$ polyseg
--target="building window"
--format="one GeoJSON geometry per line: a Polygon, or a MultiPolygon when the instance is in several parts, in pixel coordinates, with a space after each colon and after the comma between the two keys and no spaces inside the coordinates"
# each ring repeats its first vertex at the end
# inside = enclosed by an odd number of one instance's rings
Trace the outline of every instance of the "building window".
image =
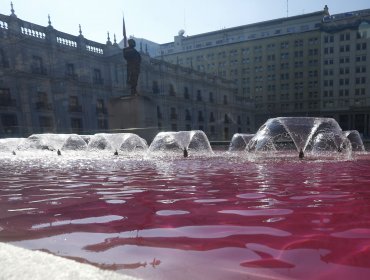
{"type": "Polygon", "coordinates": [[[333,43],[334,41],[334,36],[332,35],[328,35],[330,36],[325,36],[324,38],[324,42],[327,43],[333,43]]]}
{"type": "Polygon", "coordinates": [[[339,47],[339,51],[342,53],[345,52],[349,52],[350,50],[350,45],[343,45],[339,47]]]}
{"type": "Polygon", "coordinates": [[[31,65],[31,69],[32,73],[39,74],[46,74],[46,70],[43,66],[43,61],[41,57],[37,56],[33,56],[32,59],[31,65]]]}
{"type": "Polygon", "coordinates": [[[227,140],[229,139],[229,128],[228,127],[224,127],[224,139],[227,140]]]}
{"type": "Polygon", "coordinates": [[[98,119],[98,129],[104,130],[108,129],[108,121],[105,119],[98,119]]]}
{"type": "Polygon", "coordinates": [[[82,112],[82,107],[83,106],[79,105],[78,98],[77,96],[70,96],[69,99],[69,111],[72,112],[82,112]]]}
{"type": "Polygon", "coordinates": [[[229,118],[227,114],[225,114],[224,117],[224,123],[227,124],[229,123],[229,118]]]}
{"type": "Polygon", "coordinates": [[[5,133],[8,134],[16,134],[18,131],[18,123],[17,116],[14,114],[2,114],[1,117],[1,122],[5,133]]]}
{"type": "Polygon", "coordinates": [[[213,92],[209,92],[209,102],[212,103],[214,102],[213,92]]]}
{"type": "Polygon", "coordinates": [[[175,96],[176,95],[175,90],[173,84],[169,84],[169,95],[171,96],[175,96]]]}
{"type": "Polygon", "coordinates": [[[39,124],[42,132],[47,132],[47,131],[51,132],[53,128],[53,121],[52,117],[44,116],[40,116],[39,119],[39,124]]]}
{"type": "Polygon", "coordinates": [[[107,112],[107,111],[104,105],[104,100],[102,99],[97,99],[96,108],[97,113],[106,114],[107,112]]]}
{"type": "Polygon", "coordinates": [[[190,98],[189,93],[188,87],[185,86],[184,89],[184,99],[189,99],[190,98]]]}
{"type": "Polygon", "coordinates": [[[202,111],[198,111],[198,122],[203,122],[204,120],[203,116],[203,112],[202,111]]]}
{"type": "Polygon", "coordinates": [[[157,106],[157,117],[158,119],[162,119],[162,115],[161,110],[159,106],[157,106]]]}
{"type": "Polygon", "coordinates": [[[46,92],[37,92],[37,96],[36,109],[39,110],[51,110],[51,104],[48,103],[48,97],[46,92]]]}
{"type": "Polygon", "coordinates": [[[81,133],[83,129],[82,120],[81,118],[71,118],[71,126],[72,132],[77,133],[81,133]]]}
{"type": "Polygon", "coordinates": [[[213,112],[210,112],[210,116],[209,121],[211,123],[215,122],[215,118],[213,112]]]}
{"type": "Polygon", "coordinates": [[[201,90],[197,90],[197,101],[202,101],[202,97],[201,90]]]}
{"type": "Polygon", "coordinates": [[[76,78],[75,69],[74,64],[72,63],[67,63],[66,66],[66,76],[72,78],[76,78]]]}
{"type": "Polygon", "coordinates": [[[185,120],[187,121],[191,121],[191,115],[189,109],[186,109],[185,112],[185,120]]]}
{"type": "Polygon", "coordinates": [[[176,120],[177,118],[176,108],[172,107],[170,109],[170,117],[172,120],[176,120]]]}
{"type": "Polygon", "coordinates": [[[152,90],[153,94],[158,94],[160,92],[159,88],[158,83],[157,81],[153,81],[152,84],[152,90]]]}
{"type": "Polygon", "coordinates": [[[7,59],[6,60],[6,56],[5,53],[3,49],[0,49],[0,67],[8,68],[9,67],[9,63],[7,59]]]}
{"type": "Polygon", "coordinates": [[[367,44],[365,43],[358,43],[356,46],[356,50],[359,50],[357,51],[362,50],[366,50],[367,48],[367,44]]]}
{"type": "Polygon", "coordinates": [[[14,99],[11,98],[11,94],[9,89],[7,88],[0,88],[0,107],[15,107],[16,104],[14,99]]]}
{"type": "Polygon", "coordinates": [[[94,69],[93,72],[93,83],[96,84],[103,84],[103,80],[101,74],[101,70],[99,69],[94,69]]]}
{"type": "Polygon", "coordinates": [[[340,36],[340,41],[349,41],[350,39],[350,33],[348,32],[344,33],[341,33],[340,36]]]}

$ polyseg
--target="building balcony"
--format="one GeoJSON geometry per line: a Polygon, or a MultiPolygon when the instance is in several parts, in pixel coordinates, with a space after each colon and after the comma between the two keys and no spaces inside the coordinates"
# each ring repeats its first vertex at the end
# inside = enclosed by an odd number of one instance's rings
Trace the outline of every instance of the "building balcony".
{"type": "Polygon", "coordinates": [[[80,105],[76,105],[72,106],[69,106],[69,112],[76,113],[81,113],[82,111],[82,106],[80,105]]]}
{"type": "Polygon", "coordinates": [[[185,119],[187,121],[191,121],[191,116],[186,116],[185,119]]]}
{"type": "Polygon", "coordinates": [[[170,117],[172,120],[177,120],[177,114],[171,114],[170,117]]]}
{"type": "Polygon", "coordinates": [[[52,105],[50,103],[44,102],[36,102],[35,107],[36,105],[36,110],[39,111],[51,111],[52,109],[52,105]]]}

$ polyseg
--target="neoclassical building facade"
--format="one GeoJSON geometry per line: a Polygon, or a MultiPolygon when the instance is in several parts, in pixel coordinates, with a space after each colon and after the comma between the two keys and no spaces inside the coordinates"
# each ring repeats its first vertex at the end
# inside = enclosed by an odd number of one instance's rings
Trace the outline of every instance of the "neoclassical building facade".
{"type": "Polygon", "coordinates": [[[149,142],[158,131],[181,130],[202,130],[213,140],[229,140],[235,132],[251,131],[251,105],[240,99],[236,92],[234,84],[229,80],[192,69],[171,64],[160,59],[150,58],[141,45],[142,65],[138,88],[139,96],[130,96],[126,83],[126,64],[122,55],[122,50],[116,42],[116,38],[111,42],[109,34],[105,45],[86,39],[83,35],[81,28],[78,37],[57,30],[53,27],[49,17],[49,25],[45,27],[21,20],[15,13],[13,7],[10,15],[0,14],[0,137],[26,137],[34,133],[68,133],[89,134],[100,132],[134,131],[145,136],[149,142]]]}

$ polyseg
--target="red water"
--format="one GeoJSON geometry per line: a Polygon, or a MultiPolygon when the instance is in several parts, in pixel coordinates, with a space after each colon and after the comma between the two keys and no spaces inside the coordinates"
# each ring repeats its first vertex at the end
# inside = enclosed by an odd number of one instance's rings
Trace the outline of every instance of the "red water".
{"type": "Polygon", "coordinates": [[[250,162],[242,159],[225,157],[176,159],[129,159],[125,158],[85,159],[72,158],[42,159],[24,159],[18,156],[0,159],[0,241],[31,249],[36,249],[146,279],[370,279],[370,155],[364,155],[350,161],[288,160],[250,162]]]}

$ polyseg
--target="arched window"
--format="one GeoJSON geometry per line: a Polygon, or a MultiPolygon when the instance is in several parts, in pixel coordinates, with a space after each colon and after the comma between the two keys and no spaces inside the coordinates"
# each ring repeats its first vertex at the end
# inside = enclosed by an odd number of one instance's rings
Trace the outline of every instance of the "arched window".
{"type": "Polygon", "coordinates": [[[213,112],[210,112],[210,115],[209,122],[213,123],[215,120],[213,112]]]}
{"type": "Polygon", "coordinates": [[[202,101],[202,95],[201,90],[197,90],[197,101],[202,101]]]}
{"type": "Polygon", "coordinates": [[[229,118],[227,114],[225,114],[224,117],[224,123],[227,124],[229,123],[229,118]]]}
{"type": "Polygon", "coordinates": [[[159,88],[158,83],[157,81],[153,81],[152,84],[152,90],[153,94],[158,94],[160,92],[159,88]]]}
{"type": "Polygon", "coordinates": [[[170,84],[169,85],[169,95],[171,96],[175,96],[176,94],[175,89],[172,83],[170,84]]]}
{"type": "Polygon", "coordinates": [[[189,93],[188,87],[186,85],[184,88],[184,99],[189,99],[190,98],[189,93]]]}
{"type": "Polygon", "coordinates": [[[0,67],[4,67],[5,68],[9,67],[9,63],[6,58],[5,53],[3,49],[0,49],[0,67]]]}
{"type": "Polygon", "coordinates": [[[191,115],[189,109],[186,109],[185,112],[185,120],[187,121],[191,121],[191,115]]]}

